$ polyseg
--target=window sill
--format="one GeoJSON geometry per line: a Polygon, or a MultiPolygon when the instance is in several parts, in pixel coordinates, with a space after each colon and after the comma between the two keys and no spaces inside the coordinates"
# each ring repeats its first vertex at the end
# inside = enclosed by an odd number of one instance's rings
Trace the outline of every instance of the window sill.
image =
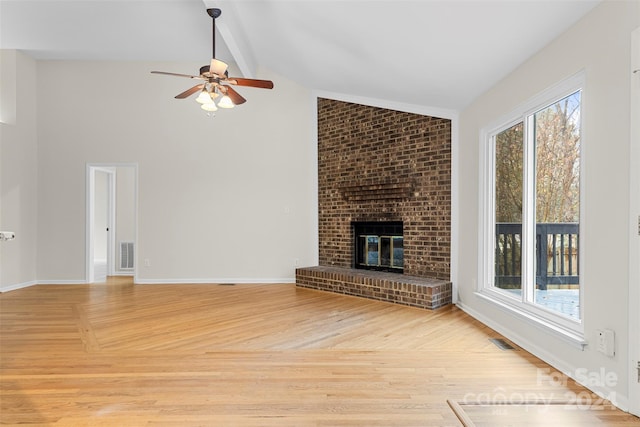
{"type": "Polygon", "coordinates": [[[500,309],[516,316],[533,326],[548,333],[583,351],[588,344],[582,332],[574,330],[560,324],[556,323],[551,320],[536,313],[531,310],[527,310],[525,304],[519,304],[515,301],[511,301],[498,293],[489,291],[479,291],[474,294],[495,305],[500,309]]]}

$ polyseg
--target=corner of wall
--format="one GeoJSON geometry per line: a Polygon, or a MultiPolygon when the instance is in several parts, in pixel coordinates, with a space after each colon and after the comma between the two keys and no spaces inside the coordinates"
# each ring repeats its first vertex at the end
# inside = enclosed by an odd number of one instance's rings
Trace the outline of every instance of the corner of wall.
{"type": "Polygon", "coordinates": [[[16,50],[0,49],[0,123],[14,125],[16,121],[16,50]]]}

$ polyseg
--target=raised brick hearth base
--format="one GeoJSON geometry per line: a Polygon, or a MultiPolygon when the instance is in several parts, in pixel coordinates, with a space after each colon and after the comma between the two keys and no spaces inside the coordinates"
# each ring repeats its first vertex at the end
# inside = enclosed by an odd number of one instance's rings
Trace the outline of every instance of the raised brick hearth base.
{"type": "Polygon", "coordinates": [[[441,280],[390,273],[346,268],[317,266],[318,267],[296,268],[296,286],[351,295],[428,309],[435,309],[451,303],[452,299],[452,289],[451,282],[441,280]]]}

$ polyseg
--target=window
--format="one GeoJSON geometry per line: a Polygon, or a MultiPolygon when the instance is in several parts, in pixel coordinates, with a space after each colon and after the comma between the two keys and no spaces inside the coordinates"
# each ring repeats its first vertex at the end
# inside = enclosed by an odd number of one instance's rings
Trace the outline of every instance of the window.
{"type": "Polygon", "coordinates": [[[480,270],[479,287],[480,294],[525,317],[548,326],[575,341],[582,341],[581,303],[582,283],[580,272],[580,188],[582,76],[580,75],[558,85],[533,100],[498,125],[482,132],[483,164],[481,169],[483,226],[482,247],[483,258],[480,270]]]}

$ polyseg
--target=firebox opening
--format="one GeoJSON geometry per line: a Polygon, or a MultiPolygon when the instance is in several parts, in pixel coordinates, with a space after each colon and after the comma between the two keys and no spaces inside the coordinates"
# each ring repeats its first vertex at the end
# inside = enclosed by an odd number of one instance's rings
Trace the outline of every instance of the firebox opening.
{"type": "Polygon", "coordinates": [[[352,226],[354,239],[353,250],[353,268],[386,271],[403,273],[404,262],[403,237],[403,222],[352,222],[352,226]]]}

